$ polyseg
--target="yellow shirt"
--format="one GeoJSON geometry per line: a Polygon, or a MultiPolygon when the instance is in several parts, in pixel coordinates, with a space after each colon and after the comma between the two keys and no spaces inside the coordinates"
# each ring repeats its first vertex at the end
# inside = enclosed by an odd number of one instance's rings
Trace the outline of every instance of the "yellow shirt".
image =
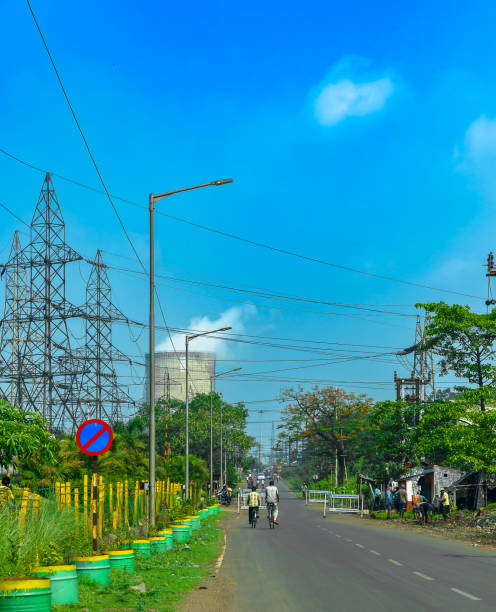
{"type": "Polygon", "coordinates": [[[258,493],[254,491],[253,491],[249,493],[248,500],[248,506],[251,507],[257,507],[261,505],[261,499],[258,493]]]}
{"type": "Polygon", "coordinates": [[[0,485],[0,506],[6,505],[10,502],[14,502],[14,497],[10,488],[6,486],[2,485],[0,485]]]}
{"type": "Polygon", "coordinates": [[[441,496],[441,505],[446,506],[450,505],[449,497],[447,492],[444,492],[441,496]]]}

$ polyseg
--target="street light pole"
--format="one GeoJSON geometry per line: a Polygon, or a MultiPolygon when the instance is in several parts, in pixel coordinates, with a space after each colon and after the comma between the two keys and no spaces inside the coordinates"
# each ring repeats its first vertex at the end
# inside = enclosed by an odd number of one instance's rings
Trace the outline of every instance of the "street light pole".
{"type": "MultiPolygon", "coordinates": [[[[213,486],[213,407],[212,403],[213,385],[214,380],[219,377],[241,370],[243,368],[235,368],[230,370],[223,372],[217,374],[211,375],[210,380],[210,493],[212,496],[213,486]]],[[[222,472],[220,477],[222,480],[222,472]]]]}
{"type": "Polygon", "coordinates": [[[155,458],[156,454],[155,433],[155,324],[154,299],[155,290],[154,277],[154,221],[155,203],[165,198],[175,194],[210,186],[221,186],[226,184],[233,183],[232,179],[221,179],[207,183],[179,189],[159,194],[149,194],[149,310],[149,395],[150,413],[149,436],[149,518],[151,526],[155,526],[155,458]]]}
{"type": "Polygon", "coordinates": [[[185,379],[186,387],[185,400],[186,404],[185,411],[185,489],[185,499],[189,500],[189,484],[190,480],[189,473],[189,363],[189,343],[194,339],[203,336],[211,334],[230,330],[233,327],[226,327],[218,329],[191,335],[185,337],[185,379]]]}
{"type": "Polygon", "coordinates": [[[153,194],[149,194],[149,231],[150,235],[149,254],[149,400],[150,410],[149,433],[149,486],[148,499],[149,503],[148,514],[151,526],[155,526],[155,460],[156,456],[155,427],[155,324],[154,301],[154,293],[155,289],[154,282],[154,204],[155,202],[153,194]]]}

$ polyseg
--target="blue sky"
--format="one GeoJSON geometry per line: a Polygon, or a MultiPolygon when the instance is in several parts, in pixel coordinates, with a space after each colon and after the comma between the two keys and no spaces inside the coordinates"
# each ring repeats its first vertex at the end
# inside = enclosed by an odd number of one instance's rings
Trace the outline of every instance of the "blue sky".
{"type": "MultiPolygon", "coordinates": [[[[33,6],[80,120],[111,192],[146,205],[148,191],[158,192],[227,176],[235,178],[233,185],[176,196],[158,205],[162,211],[237,235],[365,271],[485,297],[486,283],[482,266],[493,243],[496,150],[495,7],[488,3],[443,2],[371,5],[367,3],[256,3],[242,7],[220,2],[215,5],[113,2],[80,4],[33,0],[33,6]]],[[[483,301],[390,282],[273,253],[160,217],[157,221],[157,264],[162,274],[228,281],[230,286],[254,286],[329,302],[396,306],[377,308],[412,316],[415,301],[461,301],[483,310],[483,301]]],[[[97,187],[98,182],[51,69],[25,3],[3,3],[4,28],[0,48],[4,60],[0,78],[1,147],[31,163],[97,187]]],[[[341,349],[352,355],[350,344],[402,347],[411,343],[416,319],[320,305],[283,303],[196,287],[185,293],[183,285],[163,280],[158,286],[169,325],[176,327],[230,320],[237,331],[248,334],[343,343],[341,349]],[[302,312],[305,308],[347,315],[302,312]],[[256,303],[255,309],[234,300],[256,303]]],[[[89,258],[100,247],[108,264],[139,268],[106,199],[55,178],[55,186],[65,215],[68,243],[89,258]]],[[[280,375],[310,379],[381,382],[368,392],[379,399],[393,396],[392,373],[400,364],[362,360],[317,367],[309,362],[250,362],[246,360],[313,359],[316,354],[228,343],[219,370],[242,365],[244,373],[303,365],[315,367],[280,375]]],[[[29,222],[43,176],[0,155],[0,200],[29,222]]],[[[146,282],[112,270],[115,303],[130,317],[144,322],[148,313],[146,282]]],[[[227,401],[255,401],[276,397],[283,383],[239,380],[218,384],[227,401]]],[[[116,202],[140,255],[147,257],[147,212],[116,202]]],[[[88,268],[74,266],[68,276],[68,295],[78,303],[88,268]]],[[[5,259],[16,221],[2,211],[0,256],[5,259]]],[[[116,344],[133,355],[147,350],[144,334],[136,347],[124,330],[116,330],[116,344]]],[[[277,402],[250,406],[277,411],[277,402]]],[[[350,384],[341,385],[354,392],[368,388],[350,384]]],[[[277,418],[277,412],[267,412],[263,420],[277,418]]],[[[166,342],[165,333],[158,331],[157,342],[166,342]]]]}

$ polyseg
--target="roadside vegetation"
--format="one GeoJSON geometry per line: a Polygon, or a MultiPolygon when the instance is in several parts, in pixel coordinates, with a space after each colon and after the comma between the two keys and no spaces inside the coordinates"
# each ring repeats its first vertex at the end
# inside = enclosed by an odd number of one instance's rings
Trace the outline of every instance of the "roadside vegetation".
{"type": "Polygon", "coordinates": [[[322,488],[345,492],[355,488],[357,474],[361,473],[378,480],[394,479],[421,461],[452,467],[465,471],[485,469],[489,474],[496,472],[494,445],[496,429],[496,354],[493,347],[496,336],[496,308],[487,314],[472,313],[468,306],[450,305],[442,302],[416,305],[424,308],[429,317],[423,342],[417,349],[434,351],[440,376],[453,375],[460,379],[460,385],[453,390],[444,390],[422,402],[396,401],[375,401],[366,394],[354,394],[335,387],[314,388],[311,392],[300,389],[285,389],[281,396],[286,405],[283,411],[281,431],[278,440],[278,450],[289,454],[289,464],[284,473],[294,489],[299,490],[304,481],[312,488],[322,488]]]}

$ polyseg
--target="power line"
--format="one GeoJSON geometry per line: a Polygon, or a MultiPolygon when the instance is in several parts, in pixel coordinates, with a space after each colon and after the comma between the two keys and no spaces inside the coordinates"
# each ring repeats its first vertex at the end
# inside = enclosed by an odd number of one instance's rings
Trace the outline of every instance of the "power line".
{"type": "MultiPolygon", "coordinates": [[[[284,249],[246,238],[227,232],[196,223],[186,219],[171,215],[162,211],[156,211],[156,214],[161,215],[174,221],[188,225],[195,228],[238,241],[263,249],[294,257],[306,261],[371,277],[407,285],[445,293],[468,297],[480,300],[485,300],[485,298],[466,293],[400,279],[362,270],[348,266],[341,265],[318,258],[312,257],[288,250],[284,249]]],[[[78,186],[96,193],[103,193],[102,191],[75,180],[56,173],[52,173],[54,176],[78,186]]],[[[0,152],[20,163],[35,170],[44,172],[46,171],[17,157],[1,148],[0,152]]],[[[147,210],[145,206],[129,199],[114,195],[113,198],[120,201],[142,209],[147,210]]]]}
{"type": "MultiPolygon", "coordinates": [[[[124,234],[130,245],[137,259],[145,274],[148,275],[145,267],[129,235],[113,202],[110,194],[104,181],[101,173],[90,148],[87,140],[76,115],[50,51],[32,8],[29,0],[26,0],[29,9],[46,51],[53,69],[56,75],[57,79],[75,123],[84,143],[86,149],[90,158],[106,195],[116,216],[124,234]]],[[[168,329],[163,309],[155,286],[154,290],[165,327],[168,329]]],[[[170,332],[168,332],[170,341],[177,355],[170,332]]],[[[74,181],[70,181],[81,186],[83,185],[74,181]]]]}

